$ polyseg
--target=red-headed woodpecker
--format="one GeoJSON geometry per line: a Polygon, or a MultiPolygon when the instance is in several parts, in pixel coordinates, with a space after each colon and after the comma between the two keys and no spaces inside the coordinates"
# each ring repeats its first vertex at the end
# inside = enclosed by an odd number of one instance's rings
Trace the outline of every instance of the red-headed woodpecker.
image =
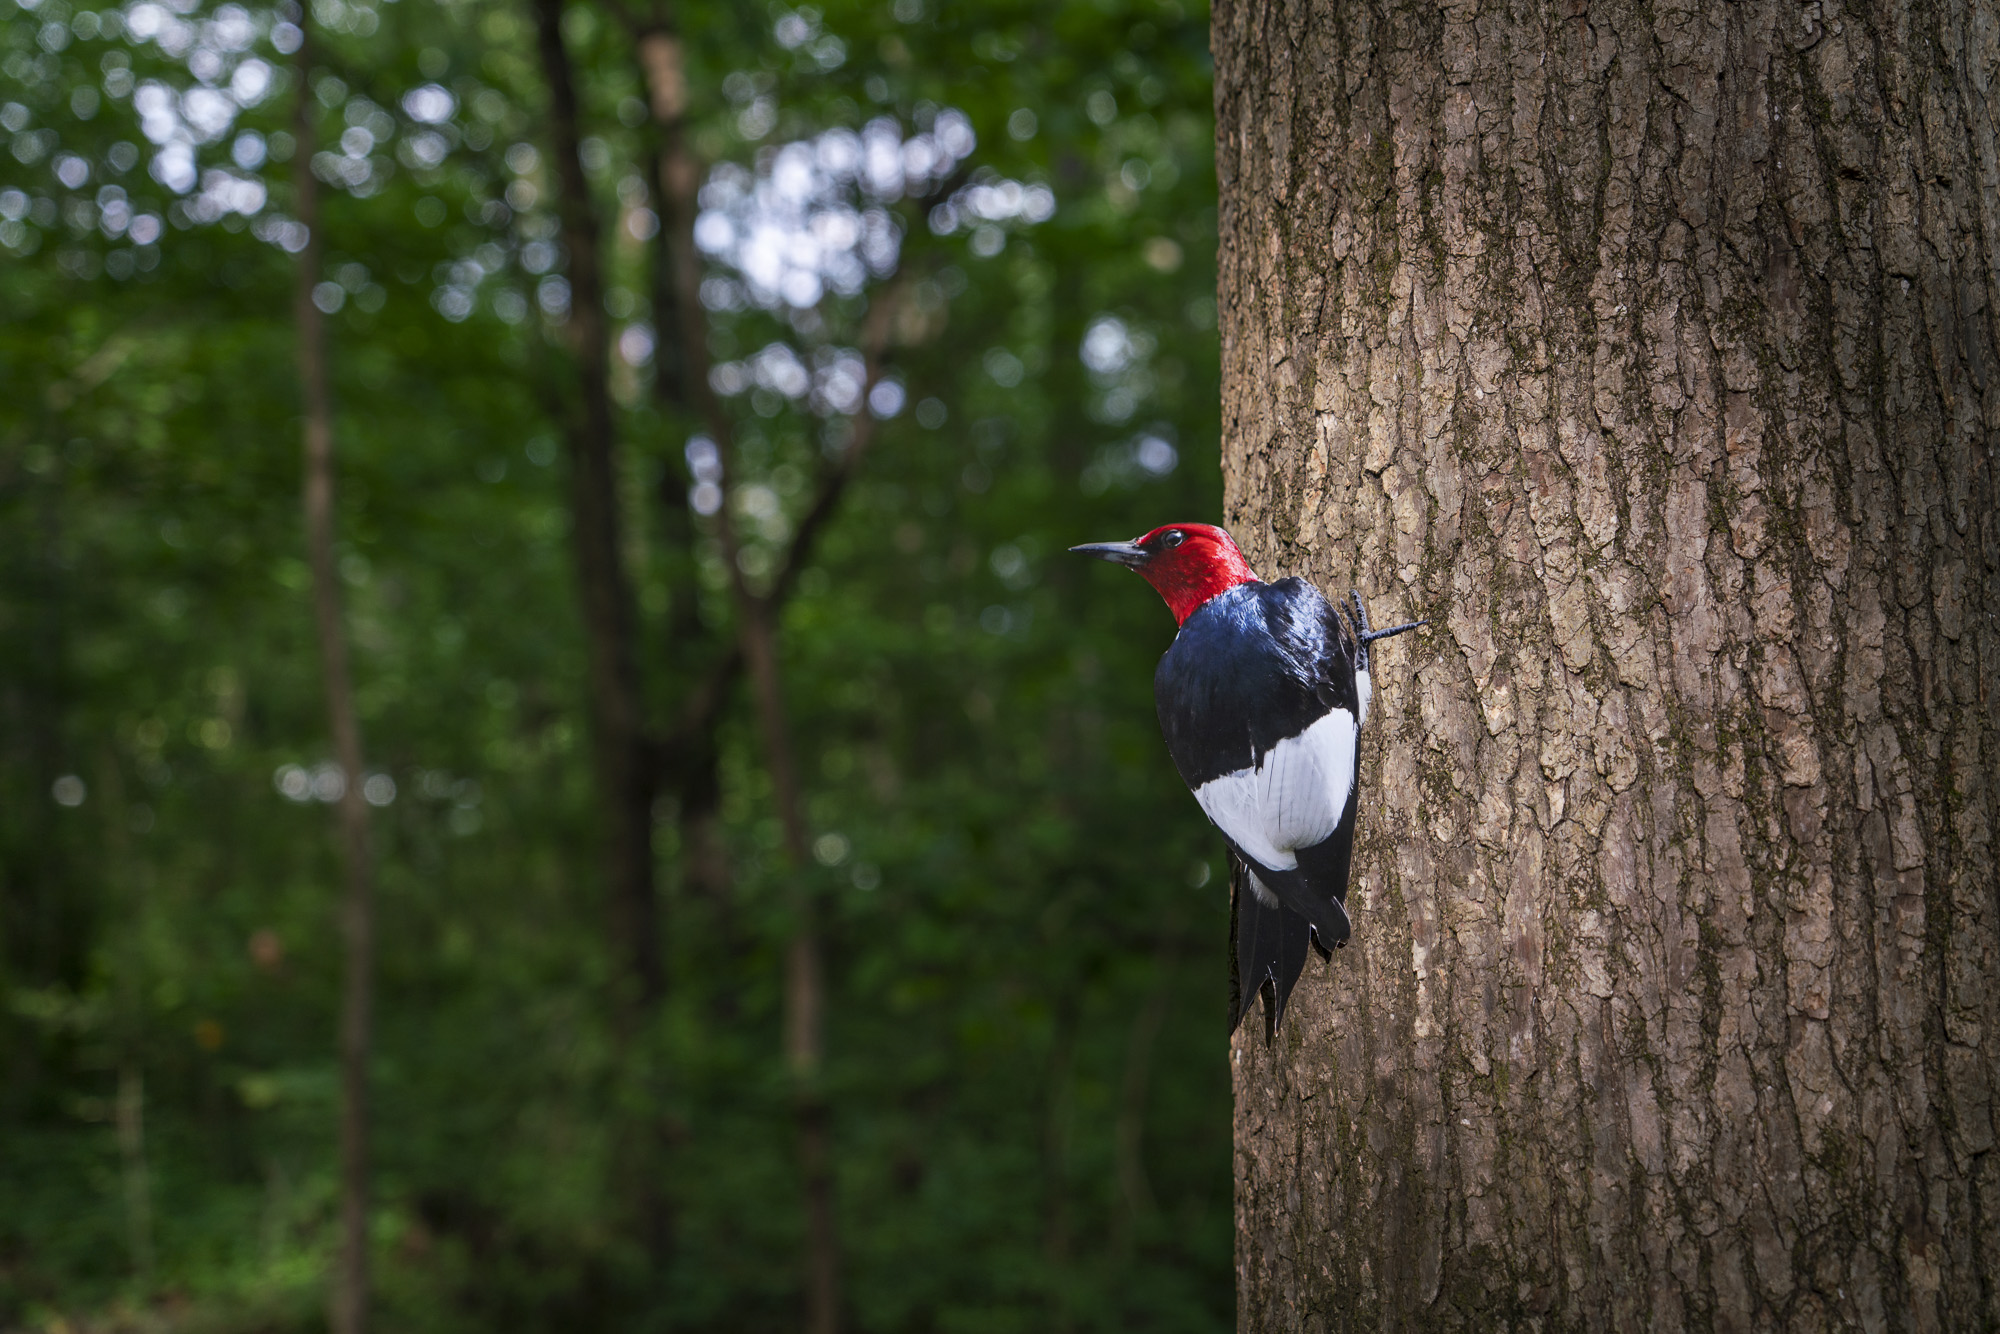
{"type": "Polygon", "coordinates": [[[1226,837],[1236,869],[1234,1030],[1268,981],[1267,1020],[1275,1032],[1313,936],[1322,953],[1345,945],[1352,931],[1345,905],[1357,808],[1358,735],[1370,708],[1369,644],[1428,623],[1423,620],[1371,631],[1359,592],[1353,593],[1351,621],[1308,582],[1295,576],[1267,584],[1258,579],[1227,532],[1211,525],[1176,524],[1159,527],[1133,542],[1090,543],[1070,549],[1134,568],[1162,594],[1181,627],[1155,674],[1156,705],[1170,755],[1202,809],[1226,837]]]}

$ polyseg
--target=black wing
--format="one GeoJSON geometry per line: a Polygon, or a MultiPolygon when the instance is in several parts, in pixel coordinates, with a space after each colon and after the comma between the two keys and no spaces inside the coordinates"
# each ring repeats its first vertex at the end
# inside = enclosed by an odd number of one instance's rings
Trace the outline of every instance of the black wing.
{"type": "Polygon", "coordinates": [[[1312,585],[1294,576],[1273,584],[1247,583],[1216,596],[1189,617],[1155,671],[1156,705],[1169,752],[1191,790],[1218,776],[1256,765],[1279,741],[1299,735],[1334,707],[1358,714],[1353,637],[1339,613],[1312,585]]]}

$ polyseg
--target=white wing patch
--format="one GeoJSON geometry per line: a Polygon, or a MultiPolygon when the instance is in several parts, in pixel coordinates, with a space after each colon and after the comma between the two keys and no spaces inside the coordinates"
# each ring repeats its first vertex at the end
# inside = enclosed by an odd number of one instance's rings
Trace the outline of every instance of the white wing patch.
{"type": "Polygon", "coordinates": [[[1364,670],[1356,673],[1356,680],[1359,708],[1358,725],[1365,726],[1370,708],[1372,696],[1372,684],[1369,673],[1364,670]]]}
{"type": "Polygon", "coordinates": [[[1336,707],[1298,736],[1280,740],[1258,765],[1215,778],[1197,789],[1194,795],[1206,814],[1246,855],[1275,871],[1297,867],[1296,848],[1315,846],[1334,833],[1346,805],[1355,770],[1358,727],[1354,715],[1336,707]]]}

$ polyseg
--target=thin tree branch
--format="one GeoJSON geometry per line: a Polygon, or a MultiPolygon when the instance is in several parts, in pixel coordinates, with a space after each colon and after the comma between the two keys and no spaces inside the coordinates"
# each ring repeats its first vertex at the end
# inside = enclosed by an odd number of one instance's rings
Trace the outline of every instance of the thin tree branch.
{"type": "MultiPolygon", "coordinates": [[[[734,448],[734,423],[710,384],[705,317],[699,299],[699,257],[691,243],[700,171],[685,141],[684,124],[687,95],[680,42],[667,17],[650,26],[631,24],[655,121],[663,136],[658,168],[663,231],[661,240],[671,281],[656,284],[656,302],[671,302],[671,320],[656,309],[656,323],[662,335],[656,368],[663,391],[674,377],[668,359],[674,358],[680,372],[676,402],[702,420],[725,460],[734,448]]],[[[861,409],[853,419],[854,434],[846,450],[823,471],[818,489],[800,520],[766,591],[753,596],[776,615],[793,592],[819,539],[879,431],[879,423],[864,406],[886,368],[896,315],[906,292],[907,270],[898,270],[875,295],[863,324],[862,348],[865,370],[861,409]]],[[[693,740],[713,727],[745,662],[740,640],[733,643],[684,702],[673,730],[653,749],[657,761],[669,771],[693,740]]],[[[919,217],[960,188],[970,175],[963,165],[913,204],[919,217]]],[[[734,571],[737,551],[725,542],[725,557],[734,571]]]]}
{"type": "Polygon", "coordinates": [[[372,980],[374,945],[373,880],[361,739],[352,686],[339,584],[334,562],[335,491],[331,410],[324,316],[314,300],[324,250],[317,181],[310,167],[316,143],[315,97],[310,78],[316,44],[310,6],[300,6],[299,87],[295,111],[294,208],[308,235],[296,272],[294,302],[303,421],[303,513],[330,736],[344,784],[338,807],[345,866],[345,888],[340,915],[345,949],[340,1025],[340,1236],[331,1304],[333,1334],[366,1334],[369,1314],[368,1197],[369,1151],[368,1063],[372,1032],[372,980]]]}
{"type": "Polygon", "coordinates": [[[868,399],[883,377],[895,316],[904,297],[905,279],[901,271],[887,282],[870,306],[863,328],[864,383],[860,392],[861,405],[852,419],[852,435],[847,446],[825,471],[813,500],[798,522],[781,564],[762,597],[775,610],[788,598],[811,555],[818,538],[879,433],[880,421],[868,408],[868,399]]]}
{"type": "MultiPolygon", "coordinates": [[[[800,519],[766,591],[751,595],[775,617],[794,591],[825,528],[879,432],[880,422],[864,408],[852,419],[854,433],[846,450],[822,472],[817,491],[800,519]]],[[[745,661],[740,641],[732,644],[683,702],[676,725],[659,747],[661,762],[671,765],[673,756],[713,726],[745,661]]],[[[899,274],[888,282],[877,297],[864,328],[864,361],[867,368],[862,395],[863,405],[884,374],[894,318],[903,297],[903,277],[899,274]]],[[[734,441],[727,435],[717,442],[719,451],[728,449],[734,441]]]]}

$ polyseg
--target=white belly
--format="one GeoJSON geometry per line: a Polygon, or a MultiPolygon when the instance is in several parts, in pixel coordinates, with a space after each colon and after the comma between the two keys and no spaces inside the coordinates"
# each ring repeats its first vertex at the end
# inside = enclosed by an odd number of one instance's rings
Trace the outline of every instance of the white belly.
{"type": "MultiPolygon", "coordinates": [[[[1297,867],[1296,849],[1314,846],[1332,835],[1345,808],[1354,777],[1358,722],[1346,709],[1333,709],[1300,735],[1280,741],[1258,764],[1208,781],[1194,792],[1207,816],[1248,856],[1275,871],[1297,867]]],[[[1365,712],[1367,695],[1363,684],[1362,707],[1365,712]]]]}

